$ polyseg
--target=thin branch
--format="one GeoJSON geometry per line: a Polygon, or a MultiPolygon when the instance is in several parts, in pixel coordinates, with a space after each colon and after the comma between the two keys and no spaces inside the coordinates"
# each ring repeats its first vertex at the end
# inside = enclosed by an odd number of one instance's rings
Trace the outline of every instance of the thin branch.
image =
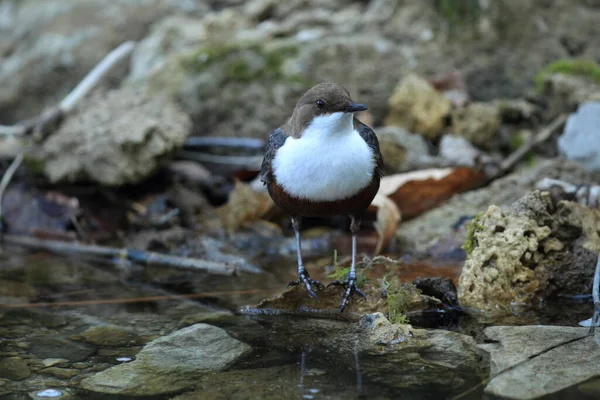
{"type": "MultiPolygon", "coordinates": [[[[28,120],[13,126],[8,126],[0,125],[0,135],[22,135],[30,133],[37,126],[44,126],[57,121],[74,110],[76,106],[107,74],[111,70],[118,64],[131,54],[135,47],[135,42],[129,41],[120,45],[103,58],[67,96],[55,107],[43,113],[39,117],[28,120]]],[[[43,128],[39,131],[46,131],[43,128]]]]}
{"type": "Polygon", "coordinates": [[[221,275],[230,276],[236,274],[236,269],[233,265],[225,263],[193,258],[168,255],[140,250],[121,248],[116,248],[94,245],[87,245],[76,242],[68,242],[53,240],[40,239],[28,236],[10,235],[4,235],[2,239],[4,243],[16,245],[34,249],[45,250],[56,253],[64,254],[91,255],[120,258],[147,265],[153,265],[195,270],[199,271],[203,271],[213,275],[221,275]]]}
{"type": "Polygon", "coordinates": [[[250,170],[259,170],[262,162],[263,156],[231,156],[217,155],[205,153],[188,151],[183,151],[178,154],[183,158],[184,158],[204,163],[209,163],[231,165],[243,167],[250,170]]]}
{"type": "Polygon", "coordinates": [[[3,206],[2,208],[4,194],[14,175],[24,159],[24,151],[21,151],[17,156],[12,162],[4,174],[0,182],[0,224],[2,223],[3,211],[3,206]]]}
{"type": "Polygon", "coordinates": [[[184,144],[184,147],[232,147],[262,150],[265,145],[265,140],[255,138],[233,137],[222,137],[200,136],[193,136],[187,138],[184,144]]]}
{"type": "Polygon", "coordinates": [[[598,324],[598,321],[600,317],[600,255],[599,255],[596,266],[595,271],[593,285],[593,293],[592,293],[594,305],[594,311],[591,323],[589,334],[595,337],[595,331],[598,324]]]}
{"type": "Polygon", "coordinates": [[[505,159],[500,165],[500,169],[499,174],[504,174],[516,166],[516,164],[524,158],[528,152],[532,150],[536,146],[548,140],[556,130],[565,123],[567,119],[567,115],[561,114],[553,120],[550,124],[545,127],[530,141],[516,150],[505,159]]]}

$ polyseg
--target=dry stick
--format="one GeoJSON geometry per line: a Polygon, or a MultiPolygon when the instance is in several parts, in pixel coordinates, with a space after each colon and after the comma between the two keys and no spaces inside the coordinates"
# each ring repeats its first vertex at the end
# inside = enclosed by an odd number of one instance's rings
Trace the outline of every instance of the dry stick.
{"type": "Polygon", "coordinates": [[[530,141],[516,150],[500,163],[500,169],[497,175],[502,175],[514,168],[519,161],[530,151],[536,146],[542,143],[551,137],[551,136],[560,126],[564,124],[567,118],[567,114],[561,114],[553,120],[550,124],[545,127],[530,141]]]}
{"type": "Polygon", "coordinates": [[[123,43],[112,51],[101,60],[67,96],[61,101],[57,107],[46,112],[34,119],[12,126],[6,126],[0,125],[0,135],[22,135],[31,131],[35,126],[72,112],[75,107],[106,75],[111,70],[118,64],[132,53],[135,47],[135,42],[128,41],[123,43]]]}
{"type": "Polygon", "coordinates": [[[234,165],[246,168],[252,170],[259,170],[262,162],[263,156],[231,156],[217,155],[205,153],[188,151],[183,151],[178,154],[183,158],[189,159],[194,161],[218,164],[234,165]]]}
{"type": "Polygon", "coordinates": [[[46,240],[28,236],[10,235],[4,235],[2,239],[4,243],[6,243],[36,249],[40,249],[62,254],[94,255],[101,256],[116,257],[134,262],[150,265],[164,266],[202,271],[206,272],[213,275],[221,275],[230,276],[236,274],[236,268],[232,265],[224,263],[207,260],[168,255],[140,250],[121,248],[116,248],[93,245],[87,245],[76,242],[67,242],[55,240],[46,240]]]}

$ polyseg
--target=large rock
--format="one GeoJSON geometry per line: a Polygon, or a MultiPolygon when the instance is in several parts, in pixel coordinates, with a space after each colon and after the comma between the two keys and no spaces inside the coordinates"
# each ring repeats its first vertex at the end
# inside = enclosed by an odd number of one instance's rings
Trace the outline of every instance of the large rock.
{"type": "Polygon", "coordinates": [[[22,380],[27,378],[32,374],[28,366],[26,361],[18,357],[7,357],[0,360],[0,377],[5,378],[12,380],[22,380]]]}
{"type": "Polygon", "coordinates": [[[385,120],[385,125],[396,125],[421,134],[428,138],[433,139],[441,135],[451,110],[451,102],[439,92],[428,82],[422,78],[414,74],[410,74],[401,81],[396,88],[388,103],[389,107],[389,112],[385,120]]]}
{"type": "Polygon", "coordinates": [[[492,342],[481,346],[491,353],[491,372],[493,377],[486,387],[485,392],[491,395],[512,399],[535,399],[552,394],[584,382],[591,378],[600,376],[600,349],[592,337],[587,335],[587,328],[551,326],[498,326],[485,329],[485,333],[492,342]]]}
{"type": "Polygon", "coordinates": [[[489,148],[493,147],[494,139],[500,126],[500,113],[498,107],[494,105],[483,103],[472,103],[464,107],[455,108],[452,112],[452,133],[464,137],[472,143],[483,148],[489,148]]]}
{"type": "MultiPolygon", "coordinates": [[[[107,53],[126,40],[139,40],[144,37],[149,26],[159,17],[180,7],[180,2],[176,0],[119,0],[108,3],[98,0],[87,0],[74,2],[69,0],[51,0],[42,2],[27,0],[23,1],[3,1],[0,5],[0,35],[2,39],[0,47],[0,121],[6,123],[34,117],[45,107],[54,104],[75,86],[107,53]]],[[[126,68],[118,68],[110,74],[109,81],[121,78],[126,74],[126,68]]]]}
{"type": "Polygon", "coordinates": [[[203,324],[196,324],[155,340],[146,345],[137,356],[135,361],[129,363],[118,365],[96,374],[82,381],[82,387],[87,390],[103,393],[136,396],[150,396],[176,392],[195,384],[202,375],[211,372],[224,370],[236,361],[250,352],[251,347],[231,337],[223,330],[214,326],[203,324]]]}
{"type": "Polygon", "coordinates": [[[137,182],[147,177],[171,157],[173,152],[182,146],[191,129],[189,118],[170,101],[159,97],[149,97],[145,92],[127,88],[94,95],[84,104],[78,114],[70,117],[62,124],[58,131],[50,136],[37,150],[33,157],[42,164],[43,171],[52,182],[65,181],[93,181],[104,185],[115,186],[137,182]]]}
{"type": "Polygon", "coordinates": [[[576,161],[580,163],[589,171],[600,171],[600,102],[585,103],[580,105],[576,113],[572,114],[567,121],[563,134],[559,137],[558,144],[559,149],[568,159],[576,161]]]}
{"type": "Polygon", "coordinates": [[[390,174],[403,172],[432,167],[440,165],[440,160],[435,157],[430,155],[429,149],[425,139],[420,135],[413,134],[402,128],[393,126],[388,126],[375,129],[380,145],[381,152],[385,162],[385,171],[390,174]]]}
{"type": "Polygon", "coordinates": [[[535,191],[529,193],[505,210],[492,204],[485,213],[473,220],[473,225],[466,243],[468,255],[459,281],[458,294],[461,305],[486,310],[507,310],[516,305],[532,306],[540,300],[559,293],[590,293],[597,253],[588,249],[587,224],[591,222],[598,231],[593,211],[571,202],[553,203],[550,193],[535,191]]]}

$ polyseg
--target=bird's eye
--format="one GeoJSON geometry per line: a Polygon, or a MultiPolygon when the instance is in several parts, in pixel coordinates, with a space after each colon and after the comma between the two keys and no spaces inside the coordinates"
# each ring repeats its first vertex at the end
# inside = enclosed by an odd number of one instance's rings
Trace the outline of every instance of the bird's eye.
{"type": "Polygon", "coordinates": [[[326,105],[326,102],[323,100],[320,99],[315,102],[317,108],[320,110],[324,109],[326,105]]]}

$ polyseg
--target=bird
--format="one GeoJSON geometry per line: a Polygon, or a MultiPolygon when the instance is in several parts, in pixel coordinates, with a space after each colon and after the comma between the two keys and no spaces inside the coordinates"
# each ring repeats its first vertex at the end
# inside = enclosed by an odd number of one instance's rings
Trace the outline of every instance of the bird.
{"type": "Polygon", "coordinates": [[[360,229],[362,218],[378,191],[383,173],[383,159],[375,132],[356,117],[355,113],[367,110],[367,105],[354,102],[347,89],[335,83],[323,82],[314,86],[301,96],[287,122],[270,132],[261,166],[260,177],[274,203],[290,217],[296,240],[298,271],[298,279],[289,284],[303,286],[311,297],[319,299],[315,291],[324,287],[319,281],[311,279],[303,264],[301,246],[301,223],[303,217],[324,217],[341,215],[350,217],[350,229],[352,236],[352,248],[351,267],[345,283],[333,282],[345,288],[339,311],[343,312],[353,294],[365,297],[364,293],[357,287],[356,265],[357,235],[360,229]]]}

